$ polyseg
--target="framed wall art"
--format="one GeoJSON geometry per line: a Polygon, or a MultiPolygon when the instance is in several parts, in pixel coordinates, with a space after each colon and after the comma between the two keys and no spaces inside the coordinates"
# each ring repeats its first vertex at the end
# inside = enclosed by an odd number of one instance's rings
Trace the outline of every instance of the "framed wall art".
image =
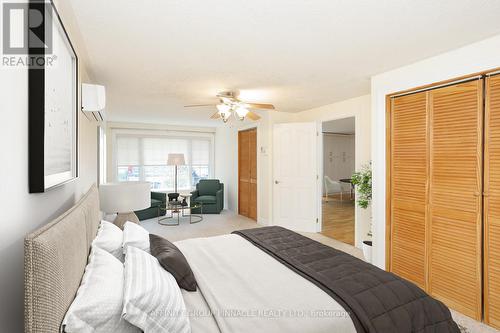
{"type": "Polygon", "coordinates": [[[56,9],[52,2],[30,1],[28,18],[29,24],[28,33],[29,75],[29,193],[36,193],[44,192],[73,180],[78,177],[78,93],[79,88],[78,75],[78,58],[72,44],[56,9]]]}

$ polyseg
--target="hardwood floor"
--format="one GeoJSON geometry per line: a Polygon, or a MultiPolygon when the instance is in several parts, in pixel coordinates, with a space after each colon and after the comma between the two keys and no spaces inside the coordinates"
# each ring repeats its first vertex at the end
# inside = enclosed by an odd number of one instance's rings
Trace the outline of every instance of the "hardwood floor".
{"type": "Polygon", "coordinates": [[[323,225],[321,234],[350,245],[354,245],[354,211],[355,207],[354,200],[349,200],[349,194],[345,194],[343,197],[344,201],[341,201],[339,196],[329,196],[327,203],[325,196],[323,197],[322,210],[323,213],[322,220],[323,225]]]}

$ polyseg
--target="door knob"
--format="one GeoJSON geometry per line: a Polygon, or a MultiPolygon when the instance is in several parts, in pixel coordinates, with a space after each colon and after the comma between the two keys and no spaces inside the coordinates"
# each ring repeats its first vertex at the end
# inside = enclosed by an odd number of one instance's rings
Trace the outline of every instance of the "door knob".
{"type": "Polygon", "coordinates": [[[275,180],[275,184],[278,184],[281,183],[277,180],[275,180]]]}

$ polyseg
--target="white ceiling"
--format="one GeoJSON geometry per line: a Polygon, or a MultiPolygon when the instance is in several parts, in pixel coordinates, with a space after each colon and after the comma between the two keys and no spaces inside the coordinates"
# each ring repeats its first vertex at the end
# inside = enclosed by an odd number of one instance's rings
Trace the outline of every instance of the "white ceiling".
{"type": "Polygon", "coordinates": [[[354,134],[355,132],[355,117],[348,117],[350,118],[345,118],[324,122],[323,122],[322,126],[322,130],[323,132],[340,134],[354,134]]]}
{"type": "Polygon", "coordinates": [[[262,0],[145,0],[70,0],[80,28],[89,60],[88,68],[93,79],[107,87],[107,110],[110,120],[183,124],[187,121],[213,125],[219,122],[206,120],[215,109],[184,109],[185,104],[213,102],[216,92],[227,89],[240,89],[243,97],[250,101],[274,103],[280,111],[296,112],[369,93],[369,78],[373,75],[483,39],[500,33],[500,1],[494,0],[262,0]]]}

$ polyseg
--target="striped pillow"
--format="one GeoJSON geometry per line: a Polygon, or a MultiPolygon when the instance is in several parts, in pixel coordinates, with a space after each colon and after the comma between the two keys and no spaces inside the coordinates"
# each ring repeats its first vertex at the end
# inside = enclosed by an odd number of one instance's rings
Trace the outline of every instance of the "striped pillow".
{"type": "Polygon", "coordinates": [[[191,331],[190,325],[183,298],[180,290],[174,277],[168,272],[163,269],[156,258],[145,252],[132,246],[126,247],[125,268],[124,305],[122,315],[127,321],[140,328],[146,333],[155,332],[180,333],[187,333],[191,331]]]}

